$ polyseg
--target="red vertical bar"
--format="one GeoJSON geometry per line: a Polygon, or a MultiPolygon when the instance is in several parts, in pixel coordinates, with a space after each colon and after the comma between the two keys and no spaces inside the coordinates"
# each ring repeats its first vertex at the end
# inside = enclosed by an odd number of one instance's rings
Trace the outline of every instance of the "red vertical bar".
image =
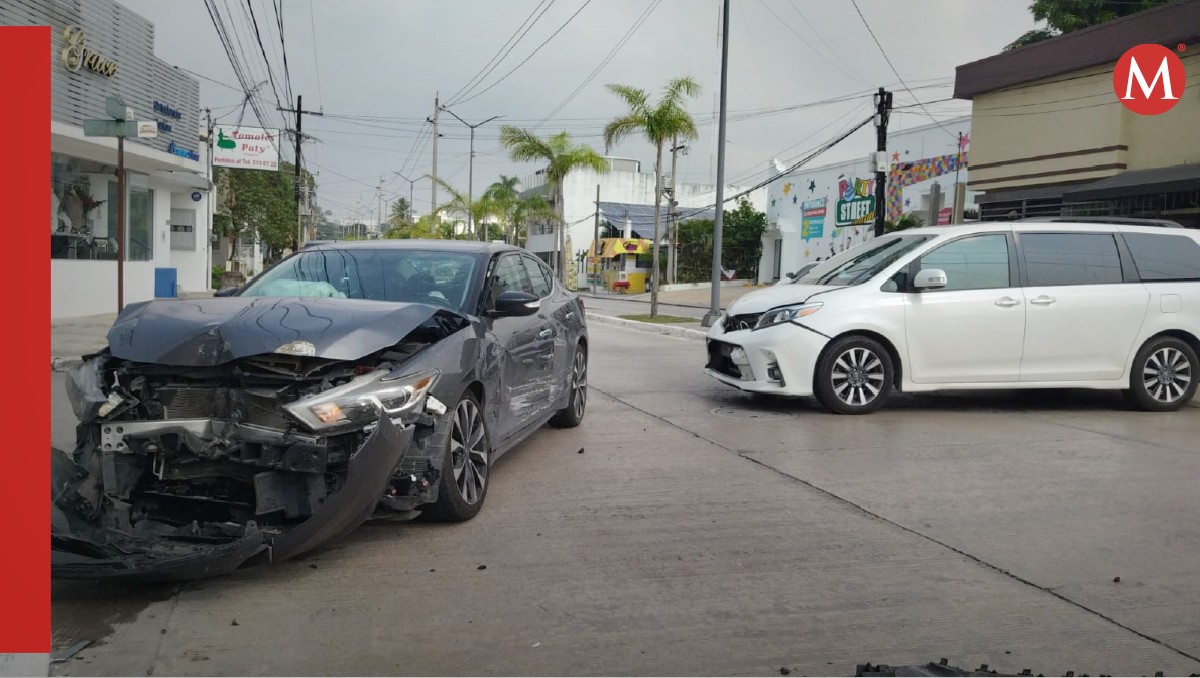
{"type": "Polygon", "coordinates": [[[50,27],[0,27],[0,93],[0,130],[5,139],[0,154],[0,205],[5,206],[4,236],[9,241],[7,263],[14,288],[9,318],[18,323],[6,326],[4,370],[6,387],[0,389],[0,410],[10,422],[0,479],[0,522],[3,526],[3,571],[0,575],[0,597],[5,611],[0,616],[0,653],[46,653],[50,651],[49,508],[50,458],[46,456],[50,435],[50,384],[46,360],[50,352],[50,256],[46,225],[49,214],[45,194],[50,188],[50,27]],[[43,359],[34,359],[37,345],[42,347],[43,359]]]}

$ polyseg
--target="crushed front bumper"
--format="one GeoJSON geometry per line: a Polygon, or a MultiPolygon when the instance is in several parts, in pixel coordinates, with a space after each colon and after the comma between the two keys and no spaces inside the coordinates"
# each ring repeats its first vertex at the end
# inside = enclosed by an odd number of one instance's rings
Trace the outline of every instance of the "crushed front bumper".
{"type": "Polygon", "coordinates": [[[51,575],[56,578],[95,578],[170,581],[202,578],[226,574],[246,564],[284,560],[310,551],[355,529],[370,517],[396,469],[409,451],[415,429],[412,425],[401,427],[384,418],[349,460],[345,481],[337,491],[329,495],[305,521],[284,527],[261,528],[252,521],[229,528],[235,533],[220,541],[207,536],[190,539],[134,535],[91,524],[88,518],[77,514],[82,499],[75,493],[76,480],[88,474],[64,453],[52,449],[52,544],[51,575]]]}
{"type": "Polygon", "coordinates": [[[707,374],[718,381],[745,391],[785,396],[811,396],[813,392],[813,380],[817,361],[829,338],[812,329],[790,322],[755,330],[738,330],[726,332],[721,322],[716,322],[710,330],[706,339],[708,358],[705,369],[707,374]]]}

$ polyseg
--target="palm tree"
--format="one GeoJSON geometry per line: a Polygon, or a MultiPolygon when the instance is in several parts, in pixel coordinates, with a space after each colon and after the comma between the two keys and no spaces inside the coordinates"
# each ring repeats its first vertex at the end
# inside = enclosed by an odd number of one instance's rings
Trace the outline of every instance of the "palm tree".
{"type": "Polygon", "coordinates": [[[484,197],[491,200],[497,207],[506,227],[505,239],[511,242],[512,230],[514,226],[512,213],[519,201],[519,193],[517,189],[519,178],[504,175],[500,175],[498,180],[490,185],[484,193],[484,197]]]}
{"type": "Polygon", "coordinates": [[[551,205],[541,196],[534,195],[523,199],[518,199],[512,207],[510,214],[512,235],[511,240],[512,244],[520,246],[527,244],[526,228],[529,223],[537,221],[554,221],[558,215],[551,205]]]}
{"type": "Polygon", "coordinates": [[[604,129],[604,136],[606,151],[615,143],[628,136],[641,133],[656,147],[655,177],[656,181],[654,231],[652,267],[651,317],[656,317],[659,285],[659,267],[660,219],[662,196],[662,160],[664,143],[676,138],[693,140],[699,137],[694,120],[684,107],[685,97],[696,97],[701,89],[692,77],[679,77],[669,81],[658,101],[652,104],[646,91],[626,85],[609,84],[608,88],[626,102],[629,108],[626,114],[611,121],[604,129]]]}
{"type": "Polygon", "coordinates": [[[412,214],[411,207],[406,197],[399,197],[392,204],[390,210],[390,216],[388,220],[391,225],[396,226],[407,224],[412,222],[412,214]]]}
{"type": "Polygon", "coordinates": [[[562,132],[543,139],[528,130],[506,125],[500,129],[500,144],[509,150],[510,159],[516,162],[544,162],[547,166],[545,171],[548,185],[554,192],[554,202],[558,227],[558,246],[557,269],[560,281],[566,283],[566,271],[564,201],[562,185],[567,175],[574,169],[592,169],[599,173],[608,172],[608,161],[587,145],[573,145],[567,132],[562,132]]]}
{"type": "Polygon", "coordinates": [[[456,214],[466,217],[470,216],[470,222],[476,224],[480,228],[485,228],[483,224],[486,217],[498,214],[499,205],[485,194],[479,200],[471,201],[466,194],[459,191],[443,179],[430,175],[426,175],[440,187],[447,191],[451,197],[449,201],[434,208],[433,214],[444,211],[450,214],[456,214]]]}

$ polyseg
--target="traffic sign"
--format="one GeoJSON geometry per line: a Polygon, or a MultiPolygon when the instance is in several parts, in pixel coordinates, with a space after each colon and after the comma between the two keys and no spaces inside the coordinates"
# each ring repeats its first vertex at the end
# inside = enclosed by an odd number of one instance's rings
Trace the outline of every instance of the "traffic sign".
{"type": "Polygon", "coordinates": [[[132,120],[135,116],[133,109],[125,104],[124,100],[120,97],[106,97],[105,103],[107,115],[117,120],[132,120]]]}

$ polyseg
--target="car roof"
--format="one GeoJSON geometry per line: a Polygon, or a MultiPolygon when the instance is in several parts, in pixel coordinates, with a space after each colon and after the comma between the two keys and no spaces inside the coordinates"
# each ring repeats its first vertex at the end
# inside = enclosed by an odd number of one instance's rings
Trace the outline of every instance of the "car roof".
{"type": "Polygon", "coordinates": [[[522,249],[508,244],[461,240],[435,239],[374,239],[368,240],[334,241],[317,244],[310,247],[305,247],[300,251],[321,251],[361,249],[366,250],[394,249],[457,252],[477,254],[491,254],[503,251],[523,251],[522,249]]]}

